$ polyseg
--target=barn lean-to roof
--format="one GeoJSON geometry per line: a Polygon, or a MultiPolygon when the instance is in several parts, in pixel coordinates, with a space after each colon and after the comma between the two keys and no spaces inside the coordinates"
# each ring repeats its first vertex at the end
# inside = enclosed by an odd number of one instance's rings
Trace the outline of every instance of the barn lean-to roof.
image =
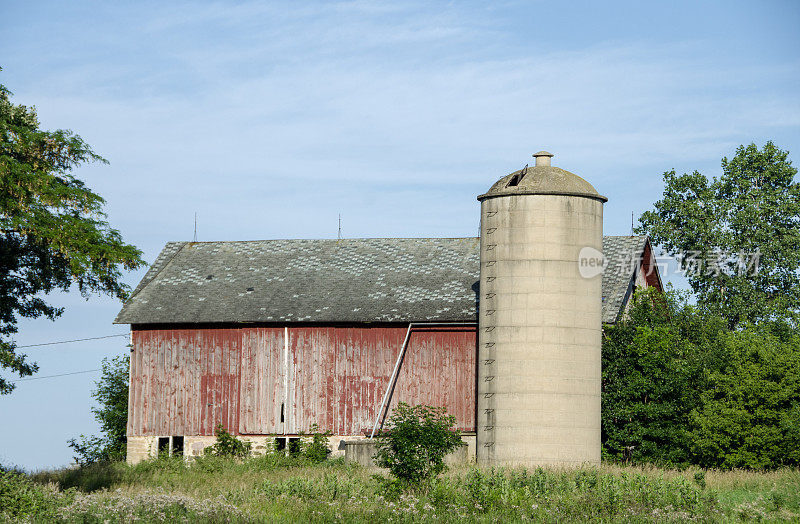
{"type": "MultiPolygon", "coordinates": [[[[171,242],[166,245],[115,319],[115,323],[128,324],[276,322],[357,322],[476,321],[479,272],[479,238],[383,238],[328,240],[285,240],[198,242],[171,242]]],[[[602,248],[609,262],[604,272],[602,288],[604,322],[614,322],[622,309],[635,275],[637,258],[643,253],[647,238],[642,236],[605,236],[602,248]]]]}

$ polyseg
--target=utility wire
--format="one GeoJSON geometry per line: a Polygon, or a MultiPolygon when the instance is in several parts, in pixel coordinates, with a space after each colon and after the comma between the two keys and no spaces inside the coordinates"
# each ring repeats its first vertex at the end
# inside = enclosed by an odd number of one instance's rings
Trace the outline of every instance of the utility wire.
{"type": "Polygon", "coordinates": [[[93,369],[91,370],[87,370],[60,374],[45,376],[27,378],[19,379],[12,381],[8,381],[11,383],[15,383],[19,382],[37,380],[53,378],[66,376],[73,375],[89,373],[94,372],[101,371],[101,369],[93,369]]]}
{"type": "Polygon", "coordinates": [[[45,346],[77,342],[95,340],[111,338],[118,337],[126,337],[130,334],[126,333],[124,334],[110,335],[106,336],[77,339],[44,343],[18,346],[14,348],[25,348],[45,346]]]}
{"type": "MultiPolygon", "coordinates": [[[[123,334],[119,334],[97,337],[93,337],[52,342],[19,346],[14,347],[16,348],[26,348],[46,346],[69,343],[85,341],[105,339],[119,337],[126,337],[130,335],[127,333],[123,334]]],[[[53,378],[73,375],[90,373],[100,371],[102,369],[93,369],[91,370],[87,370],[51,375],[19,379],[7,382],[12,383],[53,378]]]]}

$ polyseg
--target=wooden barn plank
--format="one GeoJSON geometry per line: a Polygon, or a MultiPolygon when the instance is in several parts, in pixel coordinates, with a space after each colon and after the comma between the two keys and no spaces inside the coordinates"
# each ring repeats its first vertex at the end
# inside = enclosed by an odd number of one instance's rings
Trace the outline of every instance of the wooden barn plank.
{"type": "MultiPolygon", "coordinates": [[[[372,425],[405,334],[406,326],[298,326],[290,328],[288,364],[284,359],[284,327],[256,326],[194,329],[188,328],[133,329],[128,431],[132,435],[212,435],[217,422],[222,422],[231,432],[246,434],[292,433],[309,430],[313,423],[336,434],[358,434],[372,425]],[[280,423],[281,405],[284,401],[284,423],[280,423]]],[[[429,329],[414,330],[391,402],[392,409],[401,401],[445,406],[457,419],[461,429],[473,430],[475,425],[475,330],[467,328],[429,329]]]]}

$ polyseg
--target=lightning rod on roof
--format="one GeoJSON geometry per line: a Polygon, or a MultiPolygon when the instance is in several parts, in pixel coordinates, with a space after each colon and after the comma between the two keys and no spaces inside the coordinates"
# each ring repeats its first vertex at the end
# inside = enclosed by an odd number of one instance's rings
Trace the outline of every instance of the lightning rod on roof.
{"type": "Polygon", "coordinates": [[[197,214],[195,211],[194,218],[194,229],[193,242],[197,242],[197,214]]]}
{"type": "Polygon", "coordinates": [[[341,214],[339,214],[338,217],[338,237],[337,237],[340,241],[342,238],[342,229],[341,225],[342,223],[341,218],[341,214]]]}

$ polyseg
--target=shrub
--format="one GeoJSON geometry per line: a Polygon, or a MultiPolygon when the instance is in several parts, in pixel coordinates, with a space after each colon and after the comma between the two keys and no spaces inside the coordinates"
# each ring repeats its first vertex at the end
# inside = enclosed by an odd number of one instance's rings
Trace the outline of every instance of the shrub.
{"type": "Polygon", "coordinates": [[[444,408],[421,405],[412,406],[401,402],[390,417],[388,430],[378,436],[377,445],[378,451],[374,458],[378,466],[388,468],[392,475],[403,482],[419,482],[437,475],[445,469],[444,456],[462,445],[460,432],[452,427],[457,423],[455,417],[447,415],[444,408]]]}
{"type": "Polygon", "coordinates": [[[216,456],[234,458],[245,458],[250,454],[251,448],[251,443],[244,441],[238,439],[230,433],[222,424],[218,424],[215,433],[217,440],[215,444],[206,448],[204,453],[216,456]]]}
{"type": "Polygon", "coordinates": [[[328,438],[332,433],[329,431],[321,432],[318,425],[316,423],[311,426],[312,439],[311,442],[304,446],[302,454],[312,462],[322,462],[326,460],[331,451],[328,446],[328,438]]]}
{"type": "Polygon", "coordinates": [[[74,490],[63,493],[58,491],[54,484],[42,485],[35,483],[22,473],[0,470],[0,522],[13,522],[33,520],[41,521],[52,520],[55,516],[55,512],[59,506],[69,502],[74,495],[74,490]]]}

